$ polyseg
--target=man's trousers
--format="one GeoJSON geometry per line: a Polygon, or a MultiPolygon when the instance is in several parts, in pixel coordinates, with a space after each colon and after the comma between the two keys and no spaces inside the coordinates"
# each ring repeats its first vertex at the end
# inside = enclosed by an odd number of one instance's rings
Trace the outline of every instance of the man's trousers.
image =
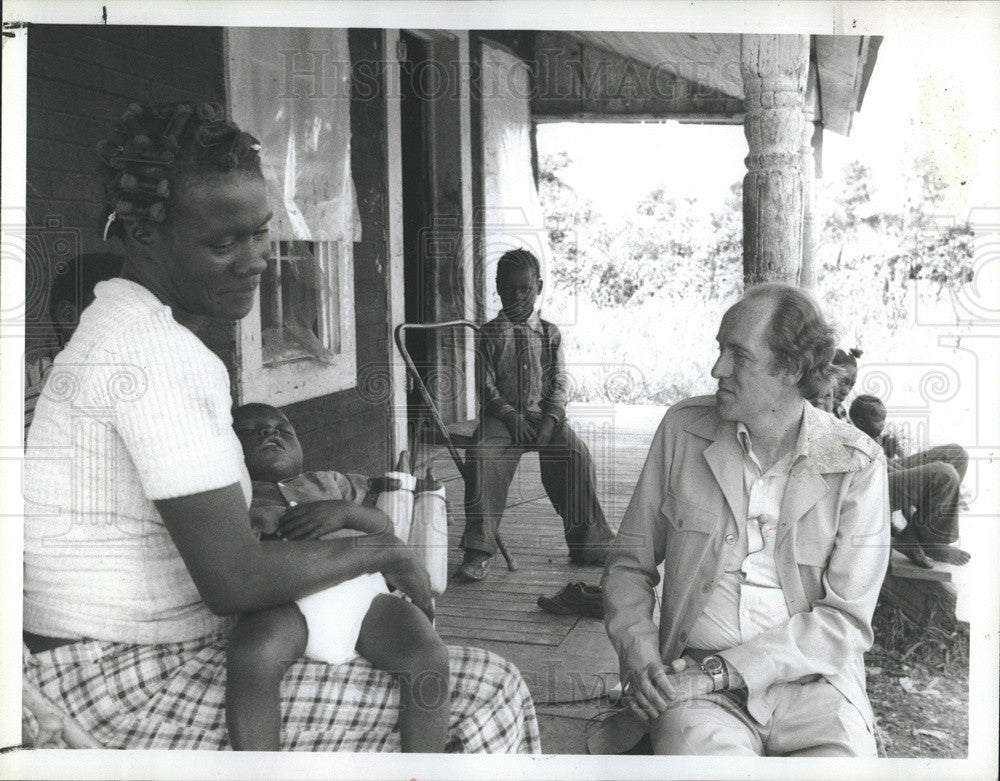
{"type": "Polygon", "coordinates": [[[652,723],[650,734],[654,753],[668,755],[862,757],[875,757],[877,752],[873,734],[859,710],[831,684],[821,678],[808,682],[791,682],[784,685],[771,718],[765,726],[758,723],[745,711],[746,691],[713,693],[675,704],[652,723]]]}

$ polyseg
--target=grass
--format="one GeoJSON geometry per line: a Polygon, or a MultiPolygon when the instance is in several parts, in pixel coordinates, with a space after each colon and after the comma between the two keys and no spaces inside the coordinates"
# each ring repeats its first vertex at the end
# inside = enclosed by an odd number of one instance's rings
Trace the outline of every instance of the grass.
{"type": "Polygon", "coordinates": [[[876,643],[866,655],[867,689],[876,718],[880,752],[883,756],[896,757],[961,758],[968,756],[969,724],[969,630],[959,626],[949,629],[933,624],[919,625],[907,618],[897,609],[883,602],[876,607],[873,622],[876,643]]]}
{"type": "Polygon", "coordinates": [[[557,290],[546,304],[542,314],[561,328],[570,384],[570,401],[668,405],[686,396],[713,392],[715,384],[709,374],[715,355],[714,337],[722,314],[731,302],[726,301],[708,302],[656,296],[638,305],[616,308],[601,308],[588,301],[557,290]]]}

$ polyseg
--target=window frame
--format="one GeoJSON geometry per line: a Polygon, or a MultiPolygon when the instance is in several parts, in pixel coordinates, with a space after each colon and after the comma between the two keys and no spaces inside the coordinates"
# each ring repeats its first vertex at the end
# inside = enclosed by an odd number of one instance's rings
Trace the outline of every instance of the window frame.
{"type": "MultiPolygon", "coordinates": [[[[335,277],[337,283],[330,288],[339,292],[339,317],[333,320],[330,302],[319,302],[319,311],[327,317],[326,328],[339,332],[340,350],[330,364],[309,356],[302,356],[272,364],[264,364],[259,287],[251,313],[239,323],[237,344],[238,394],[239,403],[266,400],[277,407],[356,387],[357,381],[353,265],[353,251],[341,241],[328,243],[334,251],[326,253],[328,261],[335,260],[336,269],[325,268],[328,277],[335,277]]],[[[272,235],[272,243],[288,239],[272,235]]]]}
{"type": "MultiPolygon", "coordinates": [[[[309,239],[330,244],[329,261],[325,270],[331,283],[328,287],[338,297],[339,311],[335,322],[330,301],[320,299],[317,310],[328,319],[321,328],[339,335],[340,350],[330,362],[306,355],[272,364],[264,364],[260,290],[258,286],[251,312],[236,325],[234,385],[238,404],[259,401],[281,406],[324,396],[357,387],[357,356],[353,248],[350,231],[345,231],[345,237],[339,240],[309,239]]],[[[226,68],[226,95],[228,110],[232,114],[234,98],[231,70],[236,29],[224,28],[223,40],[226,68]]],[[[272,230],[270,237],[271,242],[303,240],[299,237],[281,235],[272,230]]],[[[351,162],[348,151],[347,166],[351,162]]]]}

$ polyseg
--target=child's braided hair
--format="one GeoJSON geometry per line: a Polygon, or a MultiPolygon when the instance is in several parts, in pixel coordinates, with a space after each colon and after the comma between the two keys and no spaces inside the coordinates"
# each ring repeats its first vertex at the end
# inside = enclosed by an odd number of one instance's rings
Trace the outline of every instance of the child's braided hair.
{"type": "Polygon", "coordinates": [[[856,372],[858,367],[857,359],[863,355],[862,349],[853,347],[846,351],[840,348],[836,349],[832,362],[836,366],[843,370],[853,371],[856,372]]]}
{"type": "Polygon", "coordinates": [[[163,223],[167,215],[167,206],[181,179],[203,173],[239,171],[260,173],[259,141],[226,119],[223,107],[215,102],[187,103],[182,102],[144,106],[133,102],[113,126],[110,135],[98,145],[98,153],[103,163],[105,194],[105,239],[111,232],[120,235],[122,219],[144,218],[163,223]]]}

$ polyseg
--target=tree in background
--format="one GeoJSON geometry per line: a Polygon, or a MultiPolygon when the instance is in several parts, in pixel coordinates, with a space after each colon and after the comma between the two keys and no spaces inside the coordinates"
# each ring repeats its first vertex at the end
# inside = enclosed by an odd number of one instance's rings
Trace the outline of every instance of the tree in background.
{"type": "Polygon", "coordinates": [[[894,331],[911,320],[910,305],[917,282],[931,282],[931,287],[921,286],[921,292],[937,299],[947,290],[953,290],[972,280],[973,232],[967,223],[955,223],[952,217],[942,214],[946,187],[930,155],[914,156],[906,174],[906,197],[902,204],[888,201],[873,183],[871,169],[856,160],[848,164],[839,176],[829,177],[824,183],[826,211],[819,252],[823,262],[819,285],[825,299],[841,312],[856,335],[878,326],[894,331]]]}
{"type": "MultiPolygon", "coordinates": [[[[734,182],[724,205],[712,213],[692,198],[676,197],[661,186],[644,195],[629,215],[609,221],[567,183],[564,176],[572,161],[565,152],[540,158],[539,192],[552,251],[547,311],[558,311],[573,328],[563,330],[568,352],[578,362],[572,394],[575,400],[667,403],[705,389],[697,383],[709,374],[712,358],[709,341],[689,339],[691,334],[712,334],[722,309],[742,292],[742,184],[734,182]],[[614,379],[625,364],[641,368],[642,378],[614,379]],[[615,356],[616,365],[606,364],[609,356],[615,356]]],[[[819,200],[823,228],[817,254],[820,272],[817,293],[833,315],[845,344],[862,346],[871,356],[917,350],[915,340],[899,329],[914,320],[915,293],[937,297],[972,280],[972,233],[968,226],[939,216],[947,207],[943,179],[932,157],[914,155],[906,173],[905,198],[894,197],[877,186],[870,169],[857,160],[823,179],[819,200]]]]}
{"type": "Polygon", "coordinates": [[[637,306],[654,297],[694,296],[713,298],[731,293],[741,278],[742,227],[739,183],[732,186],[730,198],[722,209],[708,216],[695,198],[675,198],[662,187],[654,189],[638,202],[633,213],[611,224],[565,182],[562,174],[572,162],[566,153],[541,156],[539,168],[539,192],[553,255],[551,275],[554,284],[583,295],[601,307],[637,306]]]}
{"type": "Polygon", "coordinates": [[[722,208],[712,213],[710,220],[710,236],[706,252],[708,283],[706,294],[710,299],[721,298],[725,300],[737,297],[743,290],[743,267],[742,180],[730,185],[728,198],[722,208]]]}
{"type": "Polygon", "coordinates": [[[740,184],[733,185],[727,203],[713,214],[693,198],[674,197],[664,188],[656,188],[639,200],[630,214],[609,221],[573,190],[563,177],[572,160],[564,153],[540,157],[539,191],[552,251],[545,312],[561,326],[568,366],[571,401],[669,404],[686,396],[707,392],[714,352],[712,341],[723,306],[735,299],[742,288],[742,234],[740,184]]]}

